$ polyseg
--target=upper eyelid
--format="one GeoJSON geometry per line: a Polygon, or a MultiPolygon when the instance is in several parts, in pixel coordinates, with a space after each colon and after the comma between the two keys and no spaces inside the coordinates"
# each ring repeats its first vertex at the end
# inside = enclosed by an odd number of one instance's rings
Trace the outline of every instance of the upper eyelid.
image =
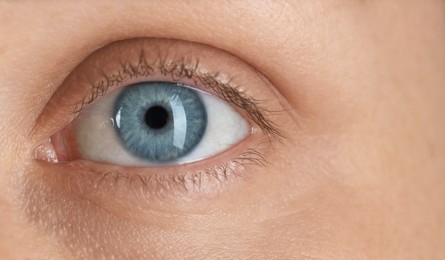
{"type": "Polygon", "coordinates": [[[269,119],[268,114],[272,112],[259,105],[260,101],[248,96],[236,86],[232,86],[232,80],[227,80],[227,82],[222,82],[219,78],[219,73],[205,72],[199,71],[199,60],[193,61],[184,57],[173,60],[168,60],[160,57],[149,63],[142,48],[137,64],[128,61],[120,63],[120,69],[110,74],[102,73],[103,79],[92,84],[90,93],[74,105],[74,115],[80,112],[87,106],[108,92],[108,90],[121,84],[128,80],[140,77],[147,77],[152,76],[156,73],[160,73],[164,76],[169,76],[174,80],[187,79],[192,80],[195,84],[209,89],[222,99],[245,111],[248,117],[270,136],[279,139],[284,138],[283,134],[273,121],[269,119]]]}
{"type": "Polygon", "coordinates": [[[69,71],[52,95],[37,118],[30,132],[30,138],[38,145],[74,120],[79,112],[100,96],[130,84],[153,80],[160,81],[172,81],[172,76],[161,75],[157,72],[151,77],[139,77],[128,82],[118,83],[121,78],[112,76],[118,74],[127,64],[138,64],[145,49],[146,60],[149,64],[156,61],[164,66],[163,72],[169,72],[167,68],[171,68],[174,60],[177,68],[185,68],[189,71],[195,71],[194,75],[201,79],[203,83],[195,84],[189,79],[182,79],[174,83],[180,83],[206,91],[228,102],[253,123],[252,131],[257,134],[259,129],[265,136],[269,142],[275,140],[281,142],[289,139],[283,126],[288,122],[282,118],[287,113],[275,91],[272,83],[253,66],[234,55],[207,45],[179,40],[150,38],[136,38],[111,43],[96,50],[80,61],[77,66],[69,71]]]}

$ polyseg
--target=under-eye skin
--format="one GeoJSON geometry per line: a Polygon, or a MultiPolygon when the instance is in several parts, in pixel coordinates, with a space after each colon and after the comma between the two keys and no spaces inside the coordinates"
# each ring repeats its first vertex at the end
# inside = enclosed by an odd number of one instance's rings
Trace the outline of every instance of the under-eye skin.
{"type": "MultiPolygon", "coordinates": [[[[232,182],[230,178],[244,177],[248,167],[267,167],[268,163],[265,153],[269,152],[271,143],[284,137],[279,121],[280,112],[276,102],[268,106],[262,104],[271,96],[264,93],[262,98],[255,97],[255,87],[261,87],[265,93],[272,92],[255,71],[243,75],[245,65],[231,57],[222,59],[221,66],[208,66],[206,60],[215,59],[212,47],[171,40],[157,40],[141,39],[127,41],[108,46],[87,58],[67,79],[62,87],[58,90],[37,122],[37,127],[51,121],[51,126],[46,126],[46,141],[36,149],[36,159],[53,162],[52,167],[59,167],[71,181],[76,180],[85,190],[90,185],[97,186],[124,176],[133,186],[135,182],[151,193],[168,188],[189,193],[191,189],[197,192],[211,193],[218,192],[222,182],[232,182]],[[229,68],[233,59],[243,68],[237,76],[225,71],[224,67],[229,68]],[[65,102],[64,112],[50,113],[65,102]],[[256,86],[248,86],[251,81],[256,86]],[[156,171],[160,166],[164,170],[156,171]]],[[[40,137],[45,140],[45,132],[40,137]]]]}

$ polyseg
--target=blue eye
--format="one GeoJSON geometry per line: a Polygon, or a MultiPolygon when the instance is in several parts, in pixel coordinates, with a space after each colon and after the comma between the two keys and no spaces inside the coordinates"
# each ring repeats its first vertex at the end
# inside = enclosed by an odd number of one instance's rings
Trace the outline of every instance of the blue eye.
{"type": "Polygon", "coordinates": [[[187,154],[195,148],[202,139],[207,126],[207,115],[205,107],[196,91],[185,87],[175,83],[159,82],[149,82],[136,84],[125,88],[120,94],[115,103],[114,107],[116,111],[114,118],[116,131],[124,147],[132,154],[144,160],[155,162],[166,162],[175,160],[187,154]]]}
{"type": "Polygon", "coordinates": [[[83,159],[127,166],[142,166],[180,164],[192,162],[208,158],[226,150],[248,136],[251,132],[250,127],[246,120],[226,102],[214,96],[182,84],[166,82],[144,82],[128,86],[119,91],[103,97],[96,101],[76,118],[71,128],[77,154],[83,159]]]}

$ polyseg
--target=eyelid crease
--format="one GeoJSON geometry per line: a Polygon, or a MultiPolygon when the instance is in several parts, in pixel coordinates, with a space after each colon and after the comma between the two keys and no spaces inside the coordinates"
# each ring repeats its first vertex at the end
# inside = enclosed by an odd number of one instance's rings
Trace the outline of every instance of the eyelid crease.
{"type": "Polygon", "coordinates": [[[165,58],[159,57],[152,63],[148,62],[142,49],[136,65],[131,62],[121,62],[119,71],[111,74],[102,73],[104,78],[96,83],[92,84],[90,93],[79,102],[74,105],[74,114],[80,113],[83,109],[108,92],[109,89],[123,83],[124,82],[135,78],[152,76],[156,73],[160,73],[164,76],[170,76],[173,80],[188,79],[194,82],[194,84],[210,89],[219,97],[246,112],[247,116],[271,137],[278,139],[284,138],[283,134],[275,123],[269,119],[268,114],[272,112],[259,105],[260,101],[248,96],[238,87],[232,85],[232,78],[224,82],[220,80],[220,73],[216,73],[204,72],[199,70],[199,60],[191,61],[185,57],[167,62],[165,58]]]}

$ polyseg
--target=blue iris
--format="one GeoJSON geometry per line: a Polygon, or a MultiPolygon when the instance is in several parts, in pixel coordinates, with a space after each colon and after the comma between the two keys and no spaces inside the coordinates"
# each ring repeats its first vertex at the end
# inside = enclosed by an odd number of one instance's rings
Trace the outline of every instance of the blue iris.
{"type": "Polygon", "coordinates": [[[197,91],[176,83],[162,82],[143,82],[126,87],[118,96],[114,105],[114,111],[115,129],[123,145],[131,154],[142,159],[154,162],[167,162],[175,160],[185,155],[194,149],[201,140],[205,132],[207,125],[207,115],[205,107],[197,91]]]}

